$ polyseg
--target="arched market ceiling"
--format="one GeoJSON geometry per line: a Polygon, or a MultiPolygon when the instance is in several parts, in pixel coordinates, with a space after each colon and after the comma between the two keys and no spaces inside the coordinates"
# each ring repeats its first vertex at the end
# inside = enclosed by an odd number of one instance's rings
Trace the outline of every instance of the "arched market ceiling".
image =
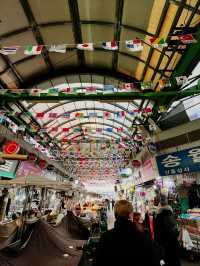
{"type": "MultiPolygon", "coordinates": [[[[176,46],[159,49],[152,48],[148,41],[150,37],[164,37],[169,44],[171,38],[178,27],[197,26],[200,20],[200,0],[192,0],[173,1],[165,0],[57,0],[2,0],[0,12],[0,43],[1,47],[17,45],[24,47],[28,44],[37,45],[44,45],[41,55],[25,56],[22,48],[14,55],[6,55],[0,54],[0,88],[18,89],[37,88],[46,90],[49,88],[69,85],[77,86],[83,91],[86,84],[95,85],[101,90],[102,85],[109,84],[114,86],[117,91],[122,82],[153,81],[156,90],[160,77],[170,77],[180,60],[187,47],[183,51],[179,51],[176,46]],[[144,48],[142,52],[134,52],[127,51],[124,42],[139,37],[143,42],[144,48]],[[69,45],[65,54],[48,52],[46,45],[64,43],[69,45]],[[119,46],[117,51],[103,50],[100,42],[116,40],[119,46]],[[94,42],[94,51],[82,51],[75,48],[76,43],[94,42]]],[[[112,103],[95,101],[70,101],[46,103],[30,103],[25,101],[7,105],[10,108],[23,110],[18,117],[22,122],[27,124],[36,123],[41,127],[48,125],[48,134],[51,139],[63,137],[62,127],[81,127],[81,130],[90,125],[94,128],[103,128],[101,133],[91,134],[95,138],[115,138],[127,136],[135,133],[129,132],[129,128],[135,124],[141,124],[145,125],[146,121],[145,117],[132,117],[127,113],[135,108],[143,109],[149,107],[153,107],[154,102],[138,100],[131,102],[116,102],[112,103]],[[61,114],[68,111],[73,115],[67,122],[60,116],[54,122],[46,118],[42,120],[37,118],[37,112],[57,112],[61,114]],[[122,110],[126,112],[125,117],[104,119],[103,112],[108,111],[113,114],[122,110]],[[84,112],[83,119],[75,118],[74,112],[84,112]],[[94,118],[89,117],[89,112],[98,112],[98,116],[94,118]],[[52,132],[51,126],[59,126],[59,132],[52,132]],[[33,115],[27,118],[22,112],[30,111],[33,115]],[[112,132],[108,132],[103,129],[109,126],[113,128],[112,132]],[[116,132],[117,127],[123,127],[123,132],[116,132]]],[[[90,134],[76,133],[70,132],[64,135],[71,138],[84,138],[90,134]]]]}

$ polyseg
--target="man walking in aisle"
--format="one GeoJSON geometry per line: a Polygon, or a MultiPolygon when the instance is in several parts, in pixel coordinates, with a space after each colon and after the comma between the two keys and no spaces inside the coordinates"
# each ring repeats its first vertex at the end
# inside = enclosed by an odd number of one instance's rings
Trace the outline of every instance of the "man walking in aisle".
{"type": "Polygon", "coordinates": [[[133,208],[131,203],[125,200],[120,200],[115,204],[114,211],[116,220],[115,222],[114,229],[110,230],[103,234],[100,240],[98,248],[97,247],[96,255],[94,259],[93,266],[108,266],[113,265],[117,266],[122,265],[126,266],[130,265],[139,266],[157,266],[164,265],[164,262],[161,250],[156,244],[139,231],[137,229],[132,220],[133,212],[133,208]]]}

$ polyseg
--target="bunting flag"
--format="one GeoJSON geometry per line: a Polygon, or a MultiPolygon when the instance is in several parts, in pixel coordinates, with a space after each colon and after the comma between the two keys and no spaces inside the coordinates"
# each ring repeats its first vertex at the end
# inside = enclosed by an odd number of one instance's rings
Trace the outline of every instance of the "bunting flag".
{"type": "Polygon", "coordinates": [[[178,36],[179,40],[184,44],[197,43],[197,40],[194,38],[192,34],[186,34],[178,36]]]}
{"type": "Polygon", "coordinates": [[[116,41],[113,41],[109,42],[102,42],[102,48],[103,48],[107,50],[118,50],[118,46],[116,41]]]}
{"type": "Polygon", "coordinates": [[[80,128],[73,128],[73,132],[81,132],[83,130],[80,128]]]}
{"type": "Polygon", "coordinates": [[[123,132],[123,128],[122,127],[118,127],[120,128],[117,128],[117,131],[118,133],[123,132]]]}
{"type": "Polygon", "coordinates": [[[107,119],[111,118],[111,116],[112,116],[110,112],[103,112],[103,117],[107,119]]]}
{"type": "Polygon", "coordinates": [[[75,92],[74,91],[74,89],[69,87],[64,89],[63,88],[62,93],[67,93],[67,94],[75,92]]]}
{"type": "Polygon", "coordinates": [[[92,112],[88,114],[89,118],[96,118],[97,117],[97,113],[93,112],[92,112]]]}
{"type": "Polygon", "coordinates": [[[105,131],[109,132],[113,132],[113,128],[109,127],[105,129],[107,130],[105,131]]]}
{"type": "Polygon", "coordinates": [[[171,87],[171,84],[169,79],[167,78],[163,78],[159,80],[159,87],[162,88],[167,87],[171,87]]]}
{"type": "Polygon", "coordinates": [[[39,133],[47,133],[47,128],[40,128],[39,133]]]}
{"type": "Polygon", "coordinates": [[[36,118],[42,119],[43,117],[44,119],[45,112],[37,112],[36,114],[36,118]]]}
{"type": "Polygon", "coordinates": [[[70,130],[70,128],[62,128],[62,132],[69,132],[70,130]]]}
{"type": "Polygon", "coordinates": [[[96,128],[96,132],[101,133],[103,130],[103,128],[96,128]]]}
{"type": "Polygon", "coordinates": [[[125,117],[125,111],[117,111],[119,112],[115,112],[115,116],[118,118],[122,118],[125,117]]]}
{"type": "Polygon", "coordinates": [[[150,107],[148,107],[144,109],[144,112],[147,113],[152,113],[152,108],[150,107]]]}
{"type": "Polygon", "coordinates": [[[178,86],[180,86],[186,83],[187,81],[187,76],[180,76],[175,78],[178,86]]]}
{"type": "Polygon", "coordinates": [[[58,132],[58,127],[52,127],[51,130],[53,132],[58,132]]]}
{"type": "Polygon", "coordinates": [[[80,112],[76,112],[78,113],[75,113],[75,117],[78,118],[84,118],[84,113],[80,112]]]}
{"type": "Polygon", "coordinates": [[[92,86],[88,87],[86,87],[85,90],[86,94],[92,94],[96,93],[96,87],[92,86]]]}
{"type": "Polygon", "coordinates": [[[142,51],[143,50],[143,46],[141,40],[138,38],[136,38],[132,40],[127,40],[126,42],[126,46],[127,50],[134,52],[142,51]]]}
{"type": "Polygon", "coordinates": [[[104,95],[106,93],[114,92],[114,88],[113,85],[104,85],[104,89],[103,91],[104,95]]]}
{"type": "Polygon", "coordinates": [[[58,96],[58,88],[49,88],[48,91],[48,95],[54,96],[58,96]]]}
{"type": "Polygon", "coordinates": [[[41,90],[36,88],[30,90],[30,95],[36,96],[40,96],[40,94],[41,90]]]}
{"type": "Polygon", "coordinates": [[[57,45],[50,45],[48,49],[49,52],[66,53],[66,44],[59,44],[57,45]]]}
{"type": "Polygon", "coordinates": [[[166,112],[166,107],[164,106],[159,106],[159,112],[162,113],[166,112]]]}
{"type": "Polygon", "coordinates": [[[82,43],[84,44],[79,44],[77,45],[77,49],[83,50],[92,51],[94,50],[93,45],[93,43],[82,43]]]}
{"type": "Polygon", "coordinates": [[[58,117],[58,113],[52,113],[54,112],[50,113],[49,112],[48,118],[55,119],[58,117]]]}
{"type": "Polygon", "coordinates": [[[64,118],[70,118],[70,112],[64,112],[61,116],[64,118]]]}
{"type": "Polygon", "coordinates": [[[165,39],[161,37],[156,38],[158,37],[151,37],[149,40],[151,45],[155,48],[158,48],[167,47],[168,45],[165,39]]]}
{"type": "Polygon", "coordinates": [[[19,47],[17,46],[14,46],[10,47],[4,47],[0,49],[0,54],[7,55],[12,55],[16,54],[17,51],[19,47]]]}
{"type": "Polygon", "coordinates": [[[34,45],[30,45],[26,46],[26,47],[24,51],[24,54],[27,55],[37,55],[41,54],[43,47],[43,45],[38,45],[32,46],[34,45]]]}
{"type": "Polygon", "coordinates": [[[135,87],[134,83],[124,83],[122,87],[123,89],[127,90],[131,90],[135,88],[135,87]]]}
{"type": "Polygon", "coordinates": [[[153,87],[153,83],[150,81],[143,81],[145,82],[141,82],[141,89],[144,90],[151,90],[153,87]]]}

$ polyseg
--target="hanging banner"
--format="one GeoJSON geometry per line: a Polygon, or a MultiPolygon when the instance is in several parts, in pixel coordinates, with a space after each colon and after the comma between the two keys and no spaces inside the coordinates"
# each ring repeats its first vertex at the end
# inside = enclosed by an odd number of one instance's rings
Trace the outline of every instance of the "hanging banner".
{"type": "Polygon", "coordinates": [[[170,175],[187,173],[192,172],[196,172],[200,171],[200,146],[180,151],[168,154],[167,154],[156,156],[156,160],[160,176],[165,176],[170,175]]]}

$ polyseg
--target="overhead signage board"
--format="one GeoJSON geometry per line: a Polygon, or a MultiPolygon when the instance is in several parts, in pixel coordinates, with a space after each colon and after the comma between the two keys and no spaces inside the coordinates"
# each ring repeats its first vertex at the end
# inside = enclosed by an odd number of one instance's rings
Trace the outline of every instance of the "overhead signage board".
{"type": "Polygon", "coordinates": [[[156,160],[160,176],[164,176],[181,174],[185,173],[194,172],[199,172],[200,170],[200,146],[196,147],[195,147],[183,150],[176,152],[156,156],[156,160]]]}

